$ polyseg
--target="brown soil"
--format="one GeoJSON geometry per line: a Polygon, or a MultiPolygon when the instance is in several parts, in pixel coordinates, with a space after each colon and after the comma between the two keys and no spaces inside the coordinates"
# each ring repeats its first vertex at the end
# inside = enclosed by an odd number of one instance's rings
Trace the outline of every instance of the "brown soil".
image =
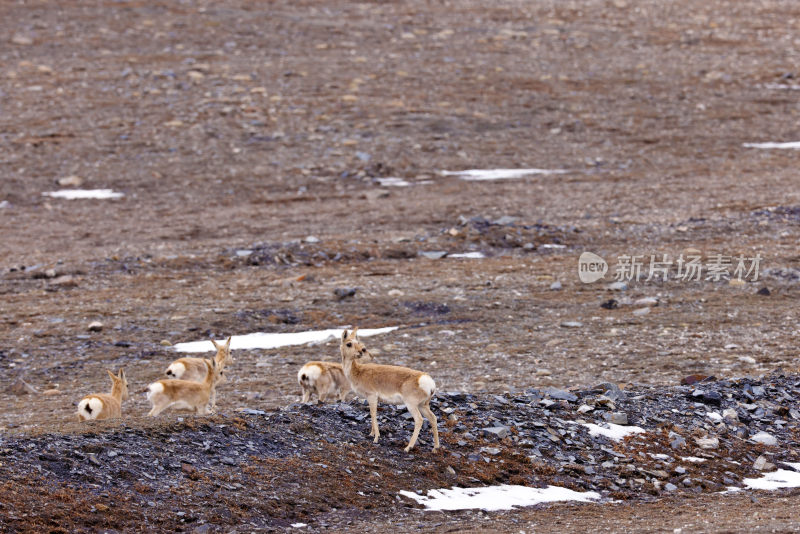
{"type": "MultiPolygon", "coordinates": [[[[0,203],[0,365],[2,373],[0,428],[17,433],[75,431],[69,420],[81,395],[108,389],[105,369],[125,367],[134,392],[159,376],[175,355],[163,344],[259,331],[290,332],[347,325],[408,327],[369,342],[379,360],[428,369],[442,390],[498,393],[527,387],[588,385],[598,382],[673,384],[692,373],[732,377],[796,368],[800,203],[795,152],[743,149],[747,141],[797,141],[797,60],[792,49],[800,7],[789,0],[721,2],[595,0],[584,2],[333,2],[68,2],[6,3],[0,7],[0,203]],[[763,256],[761,280],[740,286],[719,282],[642,282],[621,293],[578,282],[576,265],[579,254],[591,250],[612,261],[620,254],[678,254],[691,246],[709,254],[763,256]],[[437,171],[518,167],[561,168],[570,173],[494,182],[467,182],[437,171]],[[118,201],[58,200],[40,195],[60,188],[56,180],[75,175],[89,188],[111,188],[126,195],[118,201]],[[483,251],[487,259],[426,259],[420,251],[483,251]],[[7,388],[20,377],[40,390],[58,388],[54,396],[15,395],[7,388]],[[657,296],[660,304],[645,315],[634,315],[629,300],[657,296]],[[392,176],[412,182],[411,188],[381,187],[377,179],[392,176]],[[356,288],[355,296],[339,299],[337,288],[356,288]],[[616,310],[599,307],[610,297],[622,302],[616,310]],[[101,332],[86,331],[95,319],[105,324],[101,332]],[[503,216],[516,217],[513,223],[488,225],[503,216]]],[[[636,506],[563,506],[486,515],[494,528],[647,530],[685,527],[683,531],[797,530],[796,498],[791,494],[762,497],[755,503],[747,496],[681,498],[636,506]]],[[[295,370],[307,359],[336,359],[335,343],[239,353],[219,396],[220,411],[280,408],[298,400],[295,370]]],[[[441,530],[488,529],[471,512],[437,517],[441,530]]],[[[145,425],[146,403],[140,394],[122,407],[132,425],[145,425]]],[[[25,498],[37,499],[31,484],[25,498]]]]}

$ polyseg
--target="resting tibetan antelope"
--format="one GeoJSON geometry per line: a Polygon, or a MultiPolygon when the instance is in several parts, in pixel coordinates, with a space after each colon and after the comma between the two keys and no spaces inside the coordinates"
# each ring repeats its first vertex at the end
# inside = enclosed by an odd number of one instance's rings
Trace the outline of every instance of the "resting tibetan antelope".
{"type": "Polygon", "coordinates": [[[170,379],[160,380],[149,385],[147,389],[147,397],[152,406],[148,416],[156,416],[169,407],[173,407],[177,409],[187,409],[195,411],[198,415],[207,415],[209,411],[209,404],[219,377],[219,368],[214,360],[205,360],[204,364],[208,370],[204,382],[195,382],[186,380],[170,379]]]}
{"type": "MultiPolygon", "coordinates": [[[[203,382],[206,378],[208,374],[206,363],[207,358],[185,357],[174,361],[168,367],[165,373],[169,379],[177,379],[198,382],[203,382]]],[[[218,343],[212,339],[211,341],[217,352],[214,358],[215,363],[219,370],[219,379],[215,385],[223,384],[226,380],[224,369],[227,365],[233,362],[230,349],[231,337],[229,337],[224,344],[218,343]]],[[[211,405],[213,411],[216,407],[216,387],[212,390],[211,405]]]]}
{"type": "MultiPolygon", "coordinates": [[[[302,403],[307,403],[310,399],[312,394],[316,393],[319,402],[324,402],[330,397],[338,396],[340,402],[344,401],[347,395],[351,390],[350,384],[345,376],[341,364],[336,362],[312,361],[302,366],[298,373],[298,382],[302,390],[302,403]]],[[[358,360],[362,363],[373,360],[370,354],[365,352],[358,360]]]]}
{"type": "Polygon", "coordinates": [[[350,333],[344,330],[340,346],[343,371],[356,394],[367,398],[370,409],[372,428],[370,436],[374,436],[374,442],[377,443],[380,435],[377,420],[377,404],[379,399],[394,404],[405,404],[414,419],[414,430],[405,451],[408,452],[416,443],[423,421],[423,414],[430,423],[434,440],[433,451],[437,450],[439,446],[437,419],[431,410],[429,404],[436,387],[433,379],[426,373],[403,367],[359,362],[359,355],[369,354],[366,347],[357,339],[357,327],[350,333]]]}
{"type": "Polygon", "coordinates": [[[121,417],[121,403],[129,398],[127,380],[125,376],[124,370],[120,369],[118,375],[114,375],[111,371],[107,371],[112,381],[112,388],[110,394],[94,394],[85,396],[79,403],[77,413],[79,421],[106,419],[121,417]]]}

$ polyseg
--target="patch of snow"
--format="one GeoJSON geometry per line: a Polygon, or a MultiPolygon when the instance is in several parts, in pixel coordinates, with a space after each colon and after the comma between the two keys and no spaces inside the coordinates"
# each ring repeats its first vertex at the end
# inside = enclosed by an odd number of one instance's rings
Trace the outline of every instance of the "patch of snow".
{"type": "Polygon", "coordinates": [[[376,179],[382,187],[407,187],[412,185],[411,183],[401,178],[393,177],[385,177],[383,178],[376,178],[376,179]]]}
{"type": "Polygon", "coordinates": [[[744,143],[743,146],[747,148],[772,149],[800,149],[800,142],[764,142],[762,143],[744,143]]]}
{"type": "Polygon", "coordinates": [[[549,169],[527,168],[525,169],[490,169],[484,170],[474,169],[462,171],[439,171],[444,176],[457,176],[464,180],[473,181],[498,180],[507,179],[515,179],[533,175],[542,175],[565,174],[570,171],[559,169],[549,169]]]}
{"type": "MultiPolygon", "coordinates": [[[[268,349],[312,343],[320,343],[341,337],[343,329],[329,329],[327,330],[311,331],[292,333],[266,333],[260,332],[237,336],[233,336],[231,340],[231,350],[268,349]]],[[[210,340],[193,342],[179,343],[174,346],[176,351],[189,353],[208,352],[217,351],[210,340]]],[[[358,329],[358,337],[367,337],[395,331],[398,327],[387,327],[375,329],[358,329]]]]}
{"type": "Polygon", "coordinates": [[[618,442],[631,434],[647,432],[643,429],[636,426],[624,426],[611,423],[606,423],[602,426],[591,423],[583,423],[582,425],[589,429],[589,433],[591,437],[603,436],[618,442]]]}
{"type": "Polygon", "coordinates": [[[402,491],[398,493],[424,505],[427,510],[450,510],[481,509],[489,511],[498,510],[508,510],[515,507],[530,506],[542,503],[561,501],[568,501],[587,502],[600,499],[600,495],[596,492],[577,492],[566,488],[555,486],[549,486],[545,488],[537,488],[515,485],[501,485],[495,486],[468,488],[461,488],[455,487],[450,489],[430,490],[426,496],[407,491],[402,491]]]}
{"type": "Polygon", "coordinates": [[[102,189],[86,190],[73,189],[69,190],[62,190],[50,192],[43,192],[42,195],[54,198],[73,199],[118,199],[123,197],[124,193],[115,192],[110,189],[102,189]]]}
{"type": "Polygon", "coordinates": [[[562,249],[566,248],[566,245],[558,244],[553,244],[549,243],[547,244],[543,244],[542,243],[541,248],[552,249],[562,249]]]}
{"type": "Polygon", "coordinates": [[[796,471],[800,469],[800,463],[786,463],[795,470],[779,469],[773,472],[764,474],[761,478],[753,479],[743,479],[743,483],[747,488],[765,490],[774,490],[782,488],[791,488],[800,487],[800,472],[796,471]]]}
{"type": "Polygon", "coordinates": [[[476,259],[485,258],[484,254],[480,252],[465,252],[467,253],[462,253],[448,254],[447,257],[450,258],[459,258],[476,259]]]}
{"type": "Polygon", "coordinates": [[[292,526],[290,527],[297,528],[302,528],[307,526],[307,524],[303,523],[295,523],[290,525],[292,526]]]}
{"type": "Polygon", "coordinates": [[[692,456],[689,456],[685,457],[681,457],[682,460],[694,463],[701,463],[706,461],[706,459],[704,458],[696,457],[692,456]]]}

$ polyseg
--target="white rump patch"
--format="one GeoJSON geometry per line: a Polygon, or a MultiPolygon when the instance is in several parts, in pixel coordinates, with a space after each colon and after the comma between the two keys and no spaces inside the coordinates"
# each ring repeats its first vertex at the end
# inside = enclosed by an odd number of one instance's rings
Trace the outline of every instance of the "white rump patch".
{"type": "Polygon", "coordinates": [[[306,364],[298,371],[298,382],[302,383],[301,376],[306,375],[308,383],[312,385],[317,381],[322,373],[321,367],[315,364],[306,364]]]}
{"type": "Polygon", "coordinates": [[[399,491],[400,495],[413,499],[418,503],[424,505],[427,510],[448,510],[481,509],[489,511],[500,510],[509,510],[516,507],[529,506],[550,502],[563,501],[587,502],[600,499],[600,494],[596,492],[577,492],[566,488],[555,486],[549,486],[545,488],[534,488],[516,485],[502,485],[496,486],[469,488],[461,488],[455,487],[450,489],[432,490],[425,496],[407,491],[399,491]]]}
{"type": "Polygon", "coordinates": [[[73,190],[62,190],[51,192],[43,192],[42,195],[54,198],[71,199],[117,199],[122,198],[125,194],[118,192],[114,192],[113,190],[109,189],[81,190],[75,189],[73,190]]]}
{"type": "Polygon", "coordinates": [[[172,371],[171,377],[176,379],[180,379],[186,371],[186,368],[184,364],[180,362],[174,362],[169,365],[167,371],[172,371]]]}
{"type": "Polygon", "coordinates": [[[88,419],[96,419],[99,415],[103,408],[103,402],[99,398],[95,397],[91,397],[83,400],[79,404],[78,411],[84,416],[88,419]],[[86,409],[88,405],[89,410],[86,409]]]}
{"type": "MultiPolygon", "coordinates": [[[[341,339],[343,329],[330,329],[325,330],[290,333],[265,333],[261,332],[238,336],[233,336],[231,340],[231,350],[268,349],[312,343],[320,343],[335,339],[341,339]]],[[[176,344],[174,348],[177,352],[193,353],[217,351],[210,340],[182,343],[176,344]]],[[[358,329],[358,337],[367,337],[387,333],[398,329],[398,327],[386,327],[375,329],[358,329]]]]}
{"type": "Polygon", "coordinates": [[[148,387],[149,391],[146,398],[150,399],[152,395],[160,393],[163,393],[164,389],[163,383],[159,382],[153,382],[155,383],[151,383],[148,387]]]}
{"type": "Polygon", "coordinates": [[[436,388],[435,382],[428,374],[424,374],[418,378],[418,383],[419,387],[429,395],[432,395],[436,388]]]}
{"type": "Polygon", "coordinates": [[[569,172],[563,169],[522,168],[524,169],[492,169],[484,170],[474,169],[462,171],[439,171],[444,176],[457,176],[464,180],[471,181],[501,180],[504,179],[517,179],[532,175],[542,175],[565,174],[569,172]]]}

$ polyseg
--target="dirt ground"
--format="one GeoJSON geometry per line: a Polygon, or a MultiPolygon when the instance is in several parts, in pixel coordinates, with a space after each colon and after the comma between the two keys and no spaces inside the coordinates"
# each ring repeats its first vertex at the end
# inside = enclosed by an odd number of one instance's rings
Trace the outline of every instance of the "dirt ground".
{"type": "MultiPolygon", "coordinates": [[[[0,364],[2,371],[0,430],[13,434],[62,430],[82,395],[108,388],[105,369],[125,367],[134,392],[160,376],[174,357],[169,344],[261,331],[292,332],[350,325],[403,328],[369,340],[379,361],[428,369],[441,390],[498,393],[551,385],[566,388],[600,382],[674,384],[692,373],[734,378],[797,367],[800,193],[795,151],[747,149],[743,143],[798,140],[798,5],[790,0],[687,2],[630,1],[456,2],[40,2],[0,4],[0,364]],[[626,291],[609,291],[607,281],[584,285],[577,277],[578,256],[588,250],[610,260],[625,254],[677,256],[690,247],[704,253],[763,257],[759,280],[740,285],[703,280],[631,283],[626,291]],[[568,170],[563,174],[498,181],[466,181],[439,171],[527,167],[568,170]],[[58,181],[75,175],[86,189],[108,188],[125,194],[120,200],[64,200],[41,195],[62,188],[58,181]],[[58,388],[54,396],[16,395],[8,388],[20,378],[40,390],[58,388]],[[424,257],[430,251],[484,253],[484,259],[424,257]],[[642,296],[659,299],[647,314],[633,314],[642,296]],[[382,186],[386,177],[402,178],[409,187],[382,186]],[[356,289],[354,296],[339,298],[335,290],[356,289]],[[100,332],[87,331],[92,321],[104,323],[100,332]]],[[[479,516],[476,511],[437,519],[442,530],[504,528],[571,529],[725,531],[798,528],[795,495],[774,495],[752,502],[747,495],[659,501],[642,507],[562,506],[479,516]]],[[[336,359],[336,343],[271,350],[238,351],[229,383],[219,388],[220,411],[280,409],[298,400],[297,367],[309,359],[336,359]]],[[[148,404],[139,394],[123,406],[129,422],[142,421],[148,404]]]]}

